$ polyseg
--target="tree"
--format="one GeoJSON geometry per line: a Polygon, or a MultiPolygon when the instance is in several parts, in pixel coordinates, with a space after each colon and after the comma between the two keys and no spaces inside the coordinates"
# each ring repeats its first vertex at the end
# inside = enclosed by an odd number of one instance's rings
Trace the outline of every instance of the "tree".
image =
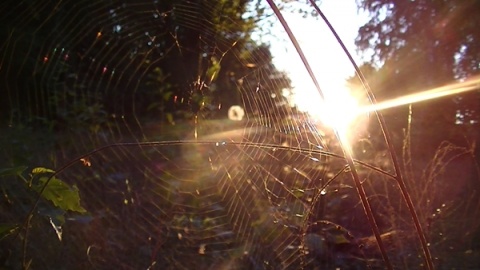
{"type": "Polygon", "coordinates": [[[129,1],[108,1],[100,0],[80,8],[76,2],[65,1],[57,5],[44,5],[37,10],[35,1],[24,1],[19,4],[11,4],[16,8],[2,11],[2,25],[0,34],[5,42],[0,48],[2,55],[13,55],[2,63],[3,67],[0,72],[7,95],[1,102],[2,121],[35,121],[41,119],[54,125],[72,127],[74,122],[81,124],[102,119],[105,123],[111,115],[125,115],[127,120],[133,116],[143,121],[148,118],[183,118],[201,112],[211,116],[219,107],[227,110],[230,104],[237,104],[241,101],[238,81],[255,70],[247,66],[249,57],[262,46],[254,42],[250,36],[262,11],[249,10],[249,0],[226,1],[222,0],[206,0],[190,1],[176,0],[147,2],[129,1]],[[93,20],[78,21],[74,18],[93,18],[93,20]],[[15,14],[24,14],[29,20],[22,19],[15,14]]]}
{"type": "MultiPolygon", "coordinates": [[[[290,85],[286,76],[274,67],[268,46],[256,43],[249,37],[255,26],[255,13],[247,11],[248,0],[167,0],[163,1],[109,0],[80,3],[76,1],[7,1],[8,9],[0,9],[0,38],[0,55],[5,56],[0,67],[0,85],[6,90],[0,102],[0,121],[14,125],[27,123],[33,127],[24,139],[17,134],[5,138],[7,144],[19,144],[24,154],[28,144],[43,145],[43,141],[35,140],[33,135],[38,132],[53,145],[41,152],[40,163],[48,162],[47,154],[68,156],[65,152],[73,151],[77,154],[91,150],[102,138],[99,133],[106,134],[105,141],[113,144],[116,132],[130,136],[121,129],[125,120],[131,129],[131,121],[143,125],[149,120],[158,122],[165,118],[172,123],[172,119],[191,119],[193,115],[213,115],[209,111],[219,112],[218,108],[240,103],[246,94],[256,99],[256,85],[262,85],[261,93],[270,101],[259,104],[268,114],[284,105],[281,92],[290,85]],[[46,124],[56,129],[55,137],[47,137],[43,129],[35,128],[46,124]],[[108,124],[121,118],[118,125],[108,124]]],[[[173,209],[172,202],[178,198],[174,186],[177,182],[168,171],[182,173],[190,166],[188,158],[199,156],[182,153],[174,146],[166,150],[145,151],[143,147],[137,147],[136,158],[100,151],[105,161],[95,163],[97,171],[103,175],[91,186],[90,170],[69,171],[65,179],[76,183],[70,187],[57,180],[51,181],[59,193],[58,186],[78,202],[78,196],[93,218],[80,225],[66,224],[62,242],[51,243],[59,233],[49,217],[53,215],[68,221],[53,208],[45,216],[44,204],[38,204],[41,214],[35,213],[31,226],[25,225],[25,237],[14,238],[12,231],[20,228],[27,211],[36,206],[36,194],[31,194],[32,181],[16,181],[25,174],[26,166],[17,166],[19,161],[11,161],[12,168],[1,168],[0,176],[9,178],[2,182],[2,220],[16,226],[2,226],[0,264],[6,267],[19,268],[18,262],[24,261],[24,268],[43,268],[108,266],[103,258],[96,262],[89,261],[86,245],[93,242],[112,247],[127,244],[133,249],[115,248],[103,254],[115,261],[126,261],[133,268],[148,268],[154,259],[159,261],[155,267],[164,268],[163,264],[172,266],[172,258],[200,268],[212,267],[194,252],[191,259],[163,240],[170,238],[175,245],[179,237],[168,230],[167,237],[162,237],[163,216],[167,211],[173,226],[181,227],[188,214],[175,215],[172,211],[199,213],[202,238],[210,238],[211,228],[226,236],[233,235],[229,226],[232,220],[224,220],[225,228],[214,225],[221,219],[228,219],[226,214],[210,223],[203,210],[186,205],[201,205],[198,200],[187,198],[186,204],[173,209]],[[133,196],[128,204],[123,195],[137,188],[143,189],[141,200],[134,199],[139,208],[133,209],[133,196]],[[163,162],[171,163],[165,171],[155,171],[150,178],[143,173],[163,162]],[[114,209],[106,218],[95,215],[97,210],[114,209]],[[146,213],[152,222],[146,222],[142,215],[131,215],[132,211],[146,213]],[[130,221],[138,222],[144,234],[130,225],[130,221]],[[152,195],[159,196],[161,201],[145,194],[151,185],[152,195]],[[124,179],[126,171],[134,173],[132,180],[124,179]],[[46,242],[51,244],[47,250],[37,248],[46,242]],[[124,194],[122,185],[126,181],[129,191],[124,194]],[[120,175],[108,185],[110,175],[120,175]],[[112,231],[121,238],[112,241],[112,231]],[[153,180],[158,175],[165,180],[153,180]]],[[[184,139],[184,131],[172,131],[172,126],[162,129],[162,139],[169,132],[184,139]]],[[[211,193],[206,200],[206,205],[224,200],[211,193]]],[[[216,253],[211,256],[216,260],[229,254],[216,253]]],[[[199,170],[210,170],[211,163],[206,163],[199,170]]],[[[61,199],[65,204],[67,197],[56,196],[55,204],[61,199]]],[[[204,179],[217,179],[208,171],[204,179]]],[[[187,248],[192,243],[182,242],[180,248],[187,248]]],[[[234,246],[237,239],[233,239],[225,244],[234,246]]],[[[77,212],[83,212],[83,208],[73,205],[77,212]]],[[[90,167],[90,161],[82,159],[86,167],[90,167]]],[[[205,162],[209,160],[202,156],[198,161],[205,162]]],[[[216,149],[206,151],[213,156],[216,149]]],[[[9,157],[10,151],[1,152],[9,157]]],[[[230,246],[228,251],[237,252],[230,246]]]]}
{"type": "Polygon", "coordinates": [[[356,44],[362,51],[373,48],[375,60],[383,61],[394,58],[401,50],[406,50],[402,56],[414,56],[414,53],[423,53],[423,62],[439,65],[434,67],[435,73],[431,77],[435,75],[444,75],[440,78],[432,79],[433,83],[458,77],[470,76],[479,72],[480,52],[480,35],[476,28],[480,24],[480,20],[475,16],[480,10],[480,4],[476,1],[431,1],[423,0],[406,2],[391,0],[359,0],[358,5],[372,14],[370,21],[360,28],[356,44]]]}
{"type": "MultiPolygon", "coordinates": [[[[480,25],[480,21],[474,14],[480,13],[480,3],[476,1],[430,1],[426,0],[408,1],[382,0],[361,0],[356,2],[359,7],[371,13],[371,19],[359,29],[359,34],[355,43],[362,52],[373,52],[371,63],[380,67],[376,75],[374,91],[383,99],[396,97],[444,85],[455,80],[460,80],[480,73],[479,67],[480,61],[480,35],[476,29],[480,25]]],[[[469,126],[478,124],[478,93],[470,93],[459,97],[454,96],[437,100],[414,104],[414,125],[417,130],[422,130],[423,138],[430,138],[432,152],[445,137],[455,140],[469,126]]],[[[401,117],[406,125],[405,115],[401,117]]],[[[403,125],[396,128],[400,132],[403,125]]]]}

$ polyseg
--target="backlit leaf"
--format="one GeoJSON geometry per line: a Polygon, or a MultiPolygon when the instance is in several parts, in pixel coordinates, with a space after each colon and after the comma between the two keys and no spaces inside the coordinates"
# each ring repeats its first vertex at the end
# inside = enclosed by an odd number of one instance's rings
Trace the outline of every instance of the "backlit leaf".
{"type": "MultiPolygon", "coordinates": [[[[66,183],[59,179],[54,177],[49,182],[42,194],[42,197],[52,202],[56,206],[66,211],[73,211],[83,213],[87,212],[80,204],[80,198],[78,188],[75,186],[70,186],[66,183]]],[[[39,184],[33,188],[38,192],[40,192],[42,187],[44,186],[48,179],[48,177],[41,177],[39,180],[39,184]]]]}
{"type": "Polygon", "coordinates": [[[55,173],[55,171],[47,168],[41,167],[37,167],[32,170],[32,174],[50,173],[55,173]]]}

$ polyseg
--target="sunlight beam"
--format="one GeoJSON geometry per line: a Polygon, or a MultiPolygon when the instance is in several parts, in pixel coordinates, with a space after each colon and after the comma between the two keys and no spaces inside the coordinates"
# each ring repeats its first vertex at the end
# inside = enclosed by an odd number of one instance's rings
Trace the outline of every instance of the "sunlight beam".
{"type": "Polygon", "coordinates": [[[363,113],[383,110],[404,105],[426,101],[443,97],[462,93],[478,89],[480,89],[480,76],[476,76],[463,82],[455,83],[440,87],[396,98],[375,104],[367,106],[362,107],[359,112],[363,113]]]}

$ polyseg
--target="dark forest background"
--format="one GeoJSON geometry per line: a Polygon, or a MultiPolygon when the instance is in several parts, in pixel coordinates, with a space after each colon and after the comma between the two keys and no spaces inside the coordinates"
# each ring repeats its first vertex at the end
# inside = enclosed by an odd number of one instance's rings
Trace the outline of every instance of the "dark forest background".
{"type": "MultiPolygon", "coordinates": [[[[211,165],[205,157],[216,156],[215,162],[248,161],[252,156],[264,163],[241,169],[230,163],[227,172],[246,173],[245,182],[267,177],[290,179],[294,173],[285,171],[276,164],[303,166],[314,175],[332,172],[308,166],[301,158],[283,153],[274,157],[246,148],[234,156],[231,148],[220,154],[207,147],[162,146],[154,151],[142,148],[107,149],[82,160],[82,164],[48,180],[53,171],[73,158],[107,144],[123,142],[142,142],[192,139],[192,131],[199,122],[205,123],[202,132],[211,133],[255,127],[254,134],[242,133],[243,139],[302,148],[301,140],[281,141],[275,132],[282,131],[281,138],[293,135],[283,131],[302,113],[291,107],[284,92],[292,87],[286,72],[276,69],[268,44],[260,44],[251,37],[255,31],[264,31],[274,16],[266,2],[258,0],[173,0],[151,1],[118,0],[74,1],[3,1],[0,5],[0,185],[1,189],[0,224],[0,267],[29,269],[114,268],[126,269],[166,267],[179,269],[194,265],[206,269],[218,267],[218,262],[232,257],[238,268],[285,268],[331,266],[355,269],[352,265],[377,265],[370,258],[380,259],[367,225],[357,226],[362,211],[355,196],[339,184],[338,193],[302,211],[311,212],[311,220],[328,220],[321,234],[296,223],[278,228],[262,213],[287,208],[280,200],[287,200],[292,213],[316,195],[280,195],[277,185],[255,187],[266,190],[264,200],[253,204],[245,203],[245,209],[223,198],[221,192],[232,196],[248,189],[243,184],[220,192],[208,189],[218,184],[196,184],[211,195],[201,199],[188,195],[199,190],[183,186],[186,170],[180,168],[181,163],[200,172],[211,165]],[[194,262],[202,252],[188,248],[199,245],[194,238],[214,239],[222,252],[194,262]],[[254,255],[237,255],[242,232],[259,243],[254,255]],[[228,109],[234,105],[242,106],[248,119],[226,122],[228,109]],[[292,251],[292,258],[284,253],[294,244],[311,250],[306,260],[296,261],[301,251],[292,251]],[[247,219],[252,225],[237,224],[228,207],[243,209],[233,213],[247,219]],[[156,176],[165,181],[151,189],[149,181],[156,176]],[[206,213],[214,208],[223,213],[211,220],[206,213]],[[91,161],[100,170],[85,172],[91,161]],[[38,195],[47,181],[51,181],[42,196],[38,195]],[[198,234],[188,238],[187,226],[198,234]],[[92,180],[106,178],[99,186],[92,180]],[[183,237],[188,239],[186,244],[176,243],[183,237]],[[265,133],[257,125],[273,130],[265,133]],[[358,245],[368,247],[359,253],[358,245]],[[216,237],[209,236],[213,227],[216,237]]],[[[439,269],[464,265],[465,269],[478,265],[479,216],[478,212],[480,185],[478,176],[480,132],[480,91],[474,91],[386,110],[384,114],[425,228],[439,269]]],[[[475,77],[480,74],[480,0],[431,1],[356,0],[358,8],[369,12],[371,19],[359,28],[356,43],[359,52],[372,57],[360,67],[379,102],[475,77]]],[[[404,207],[389,203],[401,199],[391,184],[378,186],[371,184],[369,191],[387,199],[390,209],[380,201],[373,202],[387,238],[410,229],[404,207]]],[[[372,162],[384,162],[386,150],[378,124],[371,121],[368,136],[358,142],[359,157],[372,162]]],[[[394,263],[414,269],[421,264],[418,247],[398,246],[391,243],[392,253],[414,257],[394,263]]],[[[282,12],[295,12],[302,16],[317,16],[306,1],[279,1],[282,12]]],[[[347,80],[351,86],[362,86],[356,75],[347,80]]],[[[292,134],[310,143],[310,135],[292,134]]],[[[208,173],[198,174],[212,182],[208,173]]],[[[245,201],[253,201],[253,195],[246,195],[245,201]]],[[[292,190],[302,184],[295,180],[292,190]]],[[[333,169],[337,161],[328,161],[333,169]]]]}

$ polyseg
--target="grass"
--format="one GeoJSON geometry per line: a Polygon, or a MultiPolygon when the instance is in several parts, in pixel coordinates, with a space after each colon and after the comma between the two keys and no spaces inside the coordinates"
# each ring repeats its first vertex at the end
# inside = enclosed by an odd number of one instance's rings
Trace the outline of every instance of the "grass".
{"type": "MultiPolygon", "coordinates": [[[[189,192],[196,192],[187,181],[190,169],[200,174],[209,163],[191,163],[197,159],[185,160],[179,157],[185,155],[191,156],[194,151],[203,162],[207,156],[213,157],[211,147],[213,141],[224,141],[226,134],[235,134],[238,139],[246,138],[238,134],[240,123],[226,128],[221,121],[205,121],[198,126],[199,130],[212,133],[209,137],[215,139],[208,143],[200,139],[197,143],[192,136],[191,123],[181,124],[175,127],[160,125],[151,127],[143,131],[145,143],[118,144],[105,148],[95,148],[96,141],[87,136],[79,136],[72,145],[67,142],[62,147],[57,143],[55,148],[52,137],[43,137],[46,142],[40,144],[36,141],[23,138],[42,138],[44,132],[36,134],[29,129],[9,130],[13,133],[3,138],[9,140],[13,138],[22,139],[22,147],[14,144],[4,152],[4,159],[26,153],[24,149],[31,155],[28,159],[20,161],[38,165],[56,167],[59,174],[67,178],[69,182],[78,184],[85,199],[85,203],[92,209],[111,209],[118,198],[126,198],[128,186],[107,184],[105,198],[100,200],[92,200],[92,196],[98,196],[98,192],[84,185],[100,185],[95,179],[85,181],[96,174],[106,177],[112,176],[118,173],[128,174],[135,179],[155,179],[155,160],[163,160],[167,165],[157,171],[163,174],[160,178],[167,177],[170,184],[189,192]],[[80,164],[79,159],[63,158],[67,153],[74,153],[69,156],[76,156],[81,153],[92,162],[93,170],[80,164]],[[180,138],[172,142],[162,138],[176,138],[180,138]],[[68,164],[63,169],[56,164],[68,164]],[[162,133],[161,130],[169,130],[168,134],[162,133]],[[150,138],[159,140],[152,143],[150,138]],[[176,144],[181,147],[173,149],[176,144]],[[180,165],[179,160],[186,163],[180,165]],[[88,148],[94,151],[88,153],[88,148]]],[[[405,182],[419,217],[425,229],[425,234],[433,255],[433,262],[438,268],[454,265],[472,266],[476,261],[473,255],[477,252],[475,237],[478,238],[479,202],[472,186],[471,190],[464,185],[475,185],[467,180],[463,184],[447,180],[456,174],[460,178],[467,178],[458,174],[468,170],[458,168],[458,164],[475,166],[473,148],[458,147],[448,143],[442,144],[427,167],[415,165],[418,160],[408,154],[409,140],[405,140],[403,166],[406,173],[405,182]],[[459,190],[454,194],[453,189],[459,190]],[[449,260],[444,259],[448,254],[449,260]]],[[[385,244],[385,250],[391,261],[391,266],[414,269],[423,263],[416,256],[419,252],[411,233],[414,229],[409,211],[401,201],[401,196],[390,176],[364,168],[358,167],[367,196],[372,208],[372,212],[379,221],[380,237],[385,244]]],[[[325,230],[328,226],[319,226],[320,234],[330,238],[327,247],[329,252],[324,259],[316,262],[320,265],[339,265],[339,254],[357,254],[366,258],[378,258],[375,236],[368,235],[368,230],[355,228],[354,224],[365,220],[360,217],[363,210],[359,201],[355,199],[353,190],[347,187],[352,184],[347,172],[340,171],[326,186],[327,194],[323,203],[326,210],[323,218],[334,224],[341,224],[345,226],[342,234],[351,235],[351,240],[364,247],[358,250],[355,245],[341,248],[340,240],[334,231],[325,230]]],[[[272,166],[272,160],[268,156],[260,157],[259,153],[269,153],[264,150],[259,151],[263,146],[244,142],[239,144],[240,148],[226,148],[226,152],[218,152],[227,155],[216,162],[230,173],[234,172],[240,156],[239,149],[248,152],[247,157],[254,158],[253,162],[269,161],[259,166],[245,167],[257,170],[257,177],[279,174],[272,166]]],[[[307,192],[301,193],[292,200],[288,194],[282,195],[282,187],[274,183],[280,183],[281,177],[275,175],[273,185],[269,184],[270,195],[276,195],[278,199],[270,196],[265,206],[258,205],[259,209],[270,205],[276,209],[271,215],[278,220],[289,220],[297,214],[280,211],[285,205],[299,213],[306,211],[311,215],[309,208],[307,192]],[[298,198],[307,198],[307,208],[298,208],[298,198]],[[278,202],[291,202],[286,204],[278,202]]],[[[37,224],[44,224],[30,233],[32,247],[46,240],[54,242],[53,231],[47,223],[37,219],[37,224]]],[[[285,148],[285,154],[291,151],[292,159],[288,159],[286,155],[278,155],[274,160],[283,161],[293,166],[300,166],[299,158],[304,156],[301,151],[294,155],[296,146],[290,145],[285,148]]],[[[172,190],[173,186],[168,187],[157,186],[163,195],[153,193],[145,196],[153,196],[152,200],[157,201],[163,197],[174,203],[175,197],[180,195],[172,190]]],[[[94,224],[89,222],[84,225],[70,223],[71,229],[64,228],[71,236],[89,232],[94,224]]],[[[263,231],[278,232],[264,241],[275,241],[284,234],[278,227],[265,224],[261,227],[263,231]]],[[[200,205],[204,202],[220,206],[221,198],[205,199],[198,201],[190,201],[186,204],[200,205]]],[[[242,212],[226,212],[229,217],[216,226],[232,225],[235,223],[233,217],[241,213],[242,212]]],[[[362,261],[373,266],[383,264],[373,261],[368,262],[363,259],[343,259],[343,266],[362,261]]],[[[116,227],[113,222],[126,214],[119,213],[115,214],[107,214],[105,221],[112,226],[116,227]]],[[[78,248],[94,248],[86,243],[82,245],[78,238],[66,238],[73,242],[72,253],[76,244],[78,248]]],[[[343,159],[333,156],[329,159],[329,171],[335,171],[335,165],[343,159]]],[[[244,220],[256,225],[252,229],[269,220],[264,217],[258,220],[252,217],[244,220]]],[[[165,220],[171,218],[174,212],[152,216],[150,222],[157,220],[161,215],[165,220]]],[[[131,210],[127,211],[146,211],[152,214],[161,209],[149,210],[151,206],[142,205],[143,209],[131,210]]],[[[133,193],[144,189],[131,180],[133,193]]],[[[247,186],[241,184],[236,187],[238,191],[249,192],[247,186]]],[[[318,233],[310,230],[303,233],[313,239],[322,239],[311,236],[318,233]]],[[[205,261],[205,266],[228,254],[216,258],[211,258],[205,261]]],[[[252,182],[252,186],[262,190],[267,187],[252,182]]],[[[89,212],[95,220],[99,218],[99,212],[89,212]]],[[[27,252],[37,260],[38,256],[29,248],[27,252]]],[[[375,154],[386,160],[380,150],[376,149],[375,154]]],[[[314,173],[316,169],[305,167],[305,172],[314,173]]],[[[242,226],[238,232],[247,232],[249,227],[242,226]]],[[[168,251],[172,259],[177,258],[176,252],[168,251]]],[[[268,145],[266,140],[257,137],[264,146],[268,145]]],[[[221,227],[225,233],[235,228],[221,227]]],[[[299,173],[291,173],[291,177],[299,177],[299,173]]],[[[305,265],[311,265],[313,261],[305,260],[305,265]]],[[[311,223],[307,220],[304,226],[310,227],[311,223]]],[[[202,228],[208,231],[212,224],[202,228]]],[[[148,229],[147,225],[142,225],[138,228],[148,229]]],[[[172,245],[177,244],[174,239],[170,239],[172,245]]],[[[118,233],[126,229],[118,227],[118,233]]],[[[288,234],[295,238],[301,235],[288,234]]],[[[72,133],[68,133],[69,138],[73,138],[72,133]]],[[[292,187],[302,183],[297,181],[292,187]]],[[[143,197],[136,197],[132,195],[138,201],[143,197]]],[[[204,186],[199,190],[210,189],[204,186]]],[[[247,192],[242,195],[250,198],[247,192]]],[[[161,248],[157,251],[167,252],[161,248]]],[[[252,210],[241,210],[247,213],[252,210]]],[[[237,205],[235,199],[232,206],[237,205]]],[[[43,250],[42,252],[57,252],[43,250]]],[[[290,185],[283,181],[283,185],[290,185]]],[[[236,177],[245,177],[237,174],[236,177]]],[[[86,235],[86,239],[92,238],[86,235]]]]}
{"type": "MultiPolygon", "coordinates": [[[[30,169],[40,166],[55,169],[57,175],[73,186],[77,185],[87,214],[67,213],[63,226],[63,240],[58,241],[58,229],[51,221],[56,215],[44,212],[49,202],[36,200],[36,194],[15,177],[2,177],[2,220],[17,225],[26,217],[32,220],[15,238],[12,232],[2,231],[0,245],[5,252],[0,263],[8,267],[38,268],[189,268],[193,266],[210,270],[214,266],[229,268],[334,268],[351,269],[372,267],[412,269],[425,268],[473,268],[478,265],[480,202],[478,195],[478,171],[475,145],[461,147],[445,141],[428,160],[418,158],[412,152],[413,131],[408,127],[402,142],[392,140],[384,118],[377,113],[379,137],[363,138],[366,147],[352,154],[336,141],[335,134],[321,136],[308,126],[306,119],[293,119],[261,122],[253,118],[240,122],[221,120],[179,121],[173,124],[107,122],[93,128],[67,128],[61,131],[17,126],[2,129],[0,162],[6,168],[27,165],[30,169]],[[395,144],[402,144],[402,156],[397,156],[395,144]]],[[[283,22],[313,80],[317,81],[292,33],[283,22]]],[[[330,25],[315,3],[310,1],[320,16],[330,25]]],[[[353,63],[363,83],[368,84],[357,66],[353,63]]],[[[366,90],[373,101],[373,96],[367,85],[366,90]]]]}

